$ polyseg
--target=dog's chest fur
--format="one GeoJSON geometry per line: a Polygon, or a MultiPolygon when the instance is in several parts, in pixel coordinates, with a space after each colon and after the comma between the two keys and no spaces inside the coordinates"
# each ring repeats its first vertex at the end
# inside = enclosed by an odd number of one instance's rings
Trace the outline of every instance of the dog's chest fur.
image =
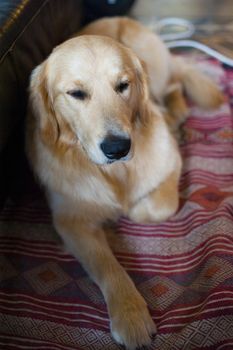
{"type": "Polygon", "coordinates": [[[86,210],[98,211],[105,217],[114,218],[122,214],[127,215],[130,209],[142,198],[157,187],[174,169],[179,158],[179,154],[173,140],[168,131],[163,121],[159,119],[151,123],[149,132],[140,133],[137,137],[137,141],[134,146],[134,156],[130,161],[124,162],[117,162],[110,165],[102,166],[98,166],[89,161],[85,158],[81,157],[79,152],[73,151],[69,152],[62,160],[56,157],[40,143],[37,143],[37,147],[43,147],[43,152],[37,148],[37,154],[40,154],[38,166],[38,174],[40,178],[49,190],[49,197],[51,206],[56,212],[62,210],[78,213],[80,206],[84,212],[86,210]],[[54,179],[54,172],[59,175],[54,179]],[[69,206],[67,203],[73,203],[69,206]]]}

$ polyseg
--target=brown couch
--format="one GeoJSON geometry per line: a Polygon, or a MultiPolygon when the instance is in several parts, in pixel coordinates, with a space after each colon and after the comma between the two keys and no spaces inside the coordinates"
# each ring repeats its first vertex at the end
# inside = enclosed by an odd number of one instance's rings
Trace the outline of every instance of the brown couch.
{"type": "Polygon", "coordinates": [[[1,1],[0,6],[0,121],[0,206],[3,205],[6,195],[10,193],[17,194],[25,190],[27,179],[23,149],[23,130],[27,101],[27,89],[29,77],[31,70],[38,64],[51,52],[52,48],[69,37],[69,36],[80,28],[82,16],[82,0],[69,0],[65,1],[61,0],[12,0],[10,1],[1,1]]]}

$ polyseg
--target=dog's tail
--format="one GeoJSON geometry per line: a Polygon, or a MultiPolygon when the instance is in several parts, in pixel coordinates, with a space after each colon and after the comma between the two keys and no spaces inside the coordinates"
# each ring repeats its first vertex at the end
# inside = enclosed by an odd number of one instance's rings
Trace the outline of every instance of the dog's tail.
{"type": "Polygon", "coordinates": [[[187,62],[182,58],[172,56],[172,74],[176,80],[180,81],[184,91],[190,100],[200,107],[206,109],[213,109],[219,107],[224,101],[224,96],[214,81],[212,81],[209,77],[199,70],[197,66],[187,62]]]}

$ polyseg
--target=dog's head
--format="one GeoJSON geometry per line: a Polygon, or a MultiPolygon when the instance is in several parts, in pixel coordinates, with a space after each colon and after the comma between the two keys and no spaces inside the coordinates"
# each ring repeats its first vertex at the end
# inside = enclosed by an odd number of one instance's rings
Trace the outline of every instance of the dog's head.
{"type": "Polygon", "coordinates": [[[79,143],[88,156],[95,164],[106,164],[118,160],[126,160],[132,157],[134,146],[134,131],[144,120],[144,107],[148,98],[146,77],[141,63],[134,53],[129,49],[109,38],[98,36],[81,36],[69,40],[54,49],[49,58],[34,70],[31,77],[30,92],[31,102],[41,137],[44,143],[50,147],[62,146],[73,147],[79,143]]]}

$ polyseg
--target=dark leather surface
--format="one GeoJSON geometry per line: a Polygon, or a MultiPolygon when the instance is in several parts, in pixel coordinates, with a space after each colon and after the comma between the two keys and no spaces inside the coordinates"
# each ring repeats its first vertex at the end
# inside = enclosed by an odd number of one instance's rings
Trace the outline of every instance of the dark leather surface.
{"type": "Polygon", "coordinates": [[[12,182],[13,186],[17,186],[17,179],[20,183],[20,173],[23,162],[19,161],[23,156],[23,135],[24,119],[26,114],[27,96],[27,90],[29,78],[32,69],[47,57],[54,47],[71,36],[75,32],[79,30],[81,24],[82,14],[82,1],[80,0],[13,0],[5,1],[0,1],[0,21],[1,25],[0,34],[0,197],[9,184],[9,177],[15,177],[12,182]]]}
{"type": "Polygon", "coordinates": [[[84,2],[86,15],[84,21],[85,19],[85,23],[92,21],[100,17],[111,16],[117,16],[126,15],[129,10],[133,4],[134,4],[135,0],[116,0],[112,1],[108,0],[85,0],[84,2]]]}
{"type": "MultiPolygon", "coordinates": [[[[20,14],[14,18],[16,22],[12,22],[9,26],[2,34],[0,41],[0,51],[2,55],[0,63],[0,152],[7,140],[12,129],[22,117],[22,113],[25,113],[26,95],[26,90],[28,83],[28,78],[32,69],[38,64],[51,52],[52,48],[69,37],[72,34],[79,29],[80,25],[81,9],[81,1],[75,0],[49,0],[51,1],[31,0],[23,7],[19,5],[19,1],[14,1],[21,10],[20,14]]],[[[21,5],[25,3],[25,0],[21,0],[21,5]]],[[[11,8],[11,13],[15,11],[11,8]]],[[[15,17],[11,15],[11,19],[15,17]]],[[[0,9],[2,8],[2,3],[0,9]]]]}
{"type": "Polygon", "coordinates": [[[1,0],[0,3],[0,60],[8,50],[21,33],[30,22],[34,16],[36,16],[38,12],[49,0],[37,0],[33,1],[27,0],[10,0],[12,1],[1,0]]]}

